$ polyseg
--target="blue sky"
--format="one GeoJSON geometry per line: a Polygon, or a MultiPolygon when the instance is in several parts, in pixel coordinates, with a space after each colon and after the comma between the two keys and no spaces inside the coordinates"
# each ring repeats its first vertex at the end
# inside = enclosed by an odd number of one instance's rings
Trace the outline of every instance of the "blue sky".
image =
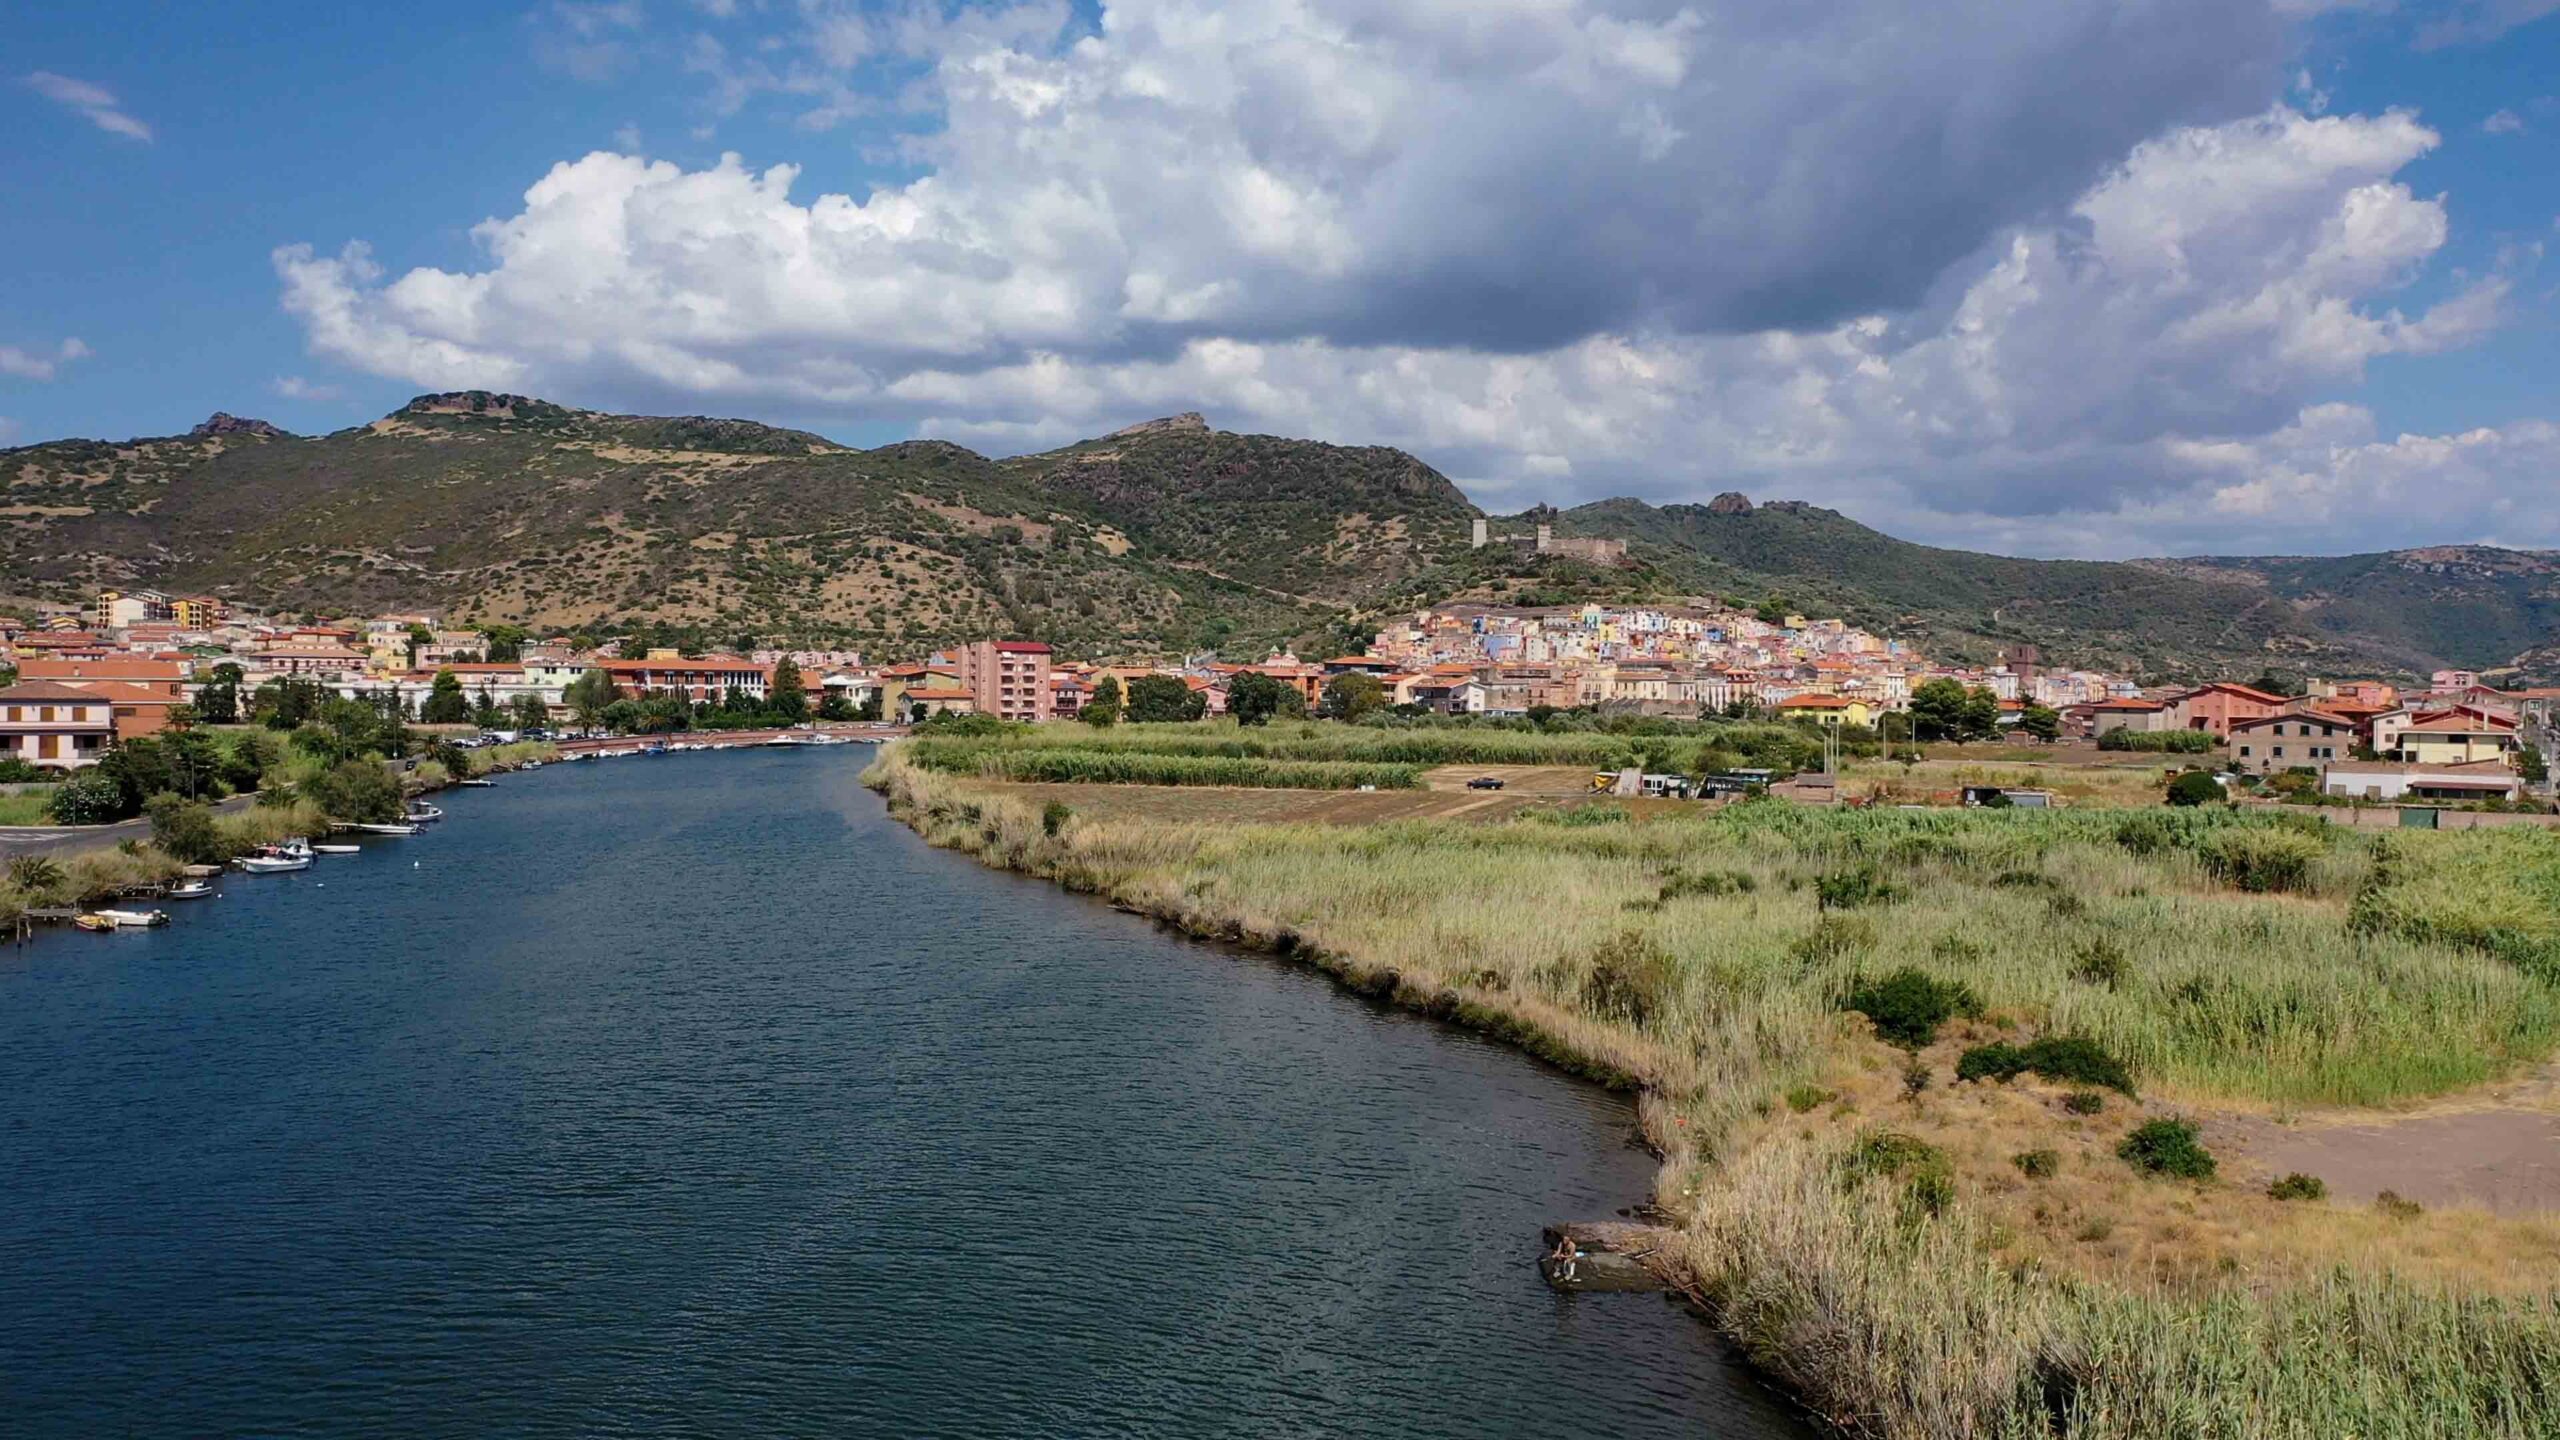
{"type": "Polygon", "coordinates": [[[2560,453],[2558,274],[2546,263],[2560,191],[2560,0],[2055,0],[2033,12],[1954,0],[1921,35],[1885,0],[1774,8],[1753,0],[1486,0],[1474,7],[1261,0],[951,6],[798,0],[547,0],[535,5],[48,7],[15,15],[0,41],[0,191],[13,200],[0,235],[0,441],[171,433],[220,408],[312,433],[367,421],[422,390],[479,384],[600,408],[745,414],[863,444],[928,432],[1003,453],[1197,407],[1222,426],[1406,446],[1497,507],[1630,493],[1669,503],[1733,489],[1814,499],[1915,539],[2045,555],[2348,549],[2463,539],[2560,546],[2549,477],[2560,453]]]}

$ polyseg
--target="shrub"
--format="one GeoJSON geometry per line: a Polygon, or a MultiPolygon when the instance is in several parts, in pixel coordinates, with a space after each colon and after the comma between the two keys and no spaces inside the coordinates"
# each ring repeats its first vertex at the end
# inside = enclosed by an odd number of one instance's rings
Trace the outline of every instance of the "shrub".
{"type": "Polygon", "coordinates": [[[1041,817],[1043,835],[1054,838],[1059,834],[1073,813],[1072,808],[1063,802],[1053,799],[1044,804],[1041,817]]]}
{"type": "Polygon", "coordinates": [[[2222,883],[2253,893],[2298,892],[2307,889],[2312,865],[2325,853],[2325,846],[2314,837],[2287,829],[2235,828],[2220,831],[2198,849],[2207,872],[2222,883]]]}
{"type": "Polygon", "coordinates": [[[1869,921],[1856,917],[1827,915],[1819,919],[1812,930],[1792,943],[1789,953],[1803,966],[1810,967],[1834,961],[1873,945],[1877,938],[1875,928],[1869,921]]]}
{"type": "Polygon", "coordinates": [[[153,843],[171,857],[185,864],[214,864],[228,858],[215,826],[210,806],[165,792],[153,798],[146,807],[151,823],[153,843]]]}
{"type": "Polygon", "coordinates": [[[2103,1111],[2105,1104],[2104,1096],[2095,1090],[2077,1090],[2064,1095],[2063,1102],[2064,1110],[2076,1115],[2096,1115],[2103,1111]]]}
{"type": "Polygon", "coordinates": [[[2378,1194],[2374,1202],[2377,1210],[2389,1218],[2405,1220],[2415,1218],[2423,1213],[2423,1206],[2400,1195],[2395,1191],[2386,1189],[2378,1194]]]}
{"type": "Polygon", "coordinates": [[[2167,803],[2172,806],[2189,807],[2218,802],[2224,799],[2223,789],[2208,773],[2201,771],[2188,771],[2180,774],[2169,784],[2166,795],[2167,803]]]}
{"type": "Polygon", "coordinates": [[[2183,842],[2182,830],[2170,817],[2154,813],[2138,813],[2121,820],[2115,828],[2115,840],[2119,846],[2133,854],[2147,856],[2177,849],[2183,842]]]}
{"type": "Polygon", "coordinates": [[[2076,1036],[2044,1037],[2021,1047],[1998,1041],[1970,1048],[1958,1059],[1958,1079],[2006,1081],[2026,1072],[2051,1080],[2112,1088],[2130,1096],[2134,1093],[2127,1067],[2093,1040],[2076,1036]]]}
{"type": "Polygon", "coordinates": [[[2039,1148],[2022,1152],[2012,1157],[2012,1161],[2023,1174],[2032,1179],[2048,1178],[2057,1173],[2060,1167],[2060,1155],[2050,1148],[2039,1148]]]}
{"type": "Polygon", "coordinates": [[[2267,1191],[2270,1198],[2280,1201],[2308,1200],[2314,1201],[2326,1198],[2326,1185],[2319,1178],[2295,1171],[2270,1184],[2267,1191]]]}
{"type": "Polygon", "coordinates": [[[2084,943],[2079,949],[2072,967],[2073,977],[2085,983],[2117,990],[2130,975],[2130,964],[2122,948],[2109,938],[2103,936],[2084,943]]]}
{"type": "Polygon", "coordinates": [[[1982,1005],[1972,990],[1962,982],[1942,981],[1908,965],[1877,981],[1859,981],[1842,999],[1841,1008],[1866,1015],[1881,1039],[1907,1049],[1918,1049],[1933,1041],[1939,1028],[1950,1018],[1979,1015],[1982,1005]]]}
{"type": "Polygon", "coordinates": [[[1582,1001],[1595,1015],[1646,1028],[1673,992],[1676,982],[1672,957],[1640,932],[1626,931],[1602,943],[1594,953],[1591,969],[1582,987],[1582,1001]]]}
{"type": "Polygon", "coordinates": [[[385,765],[371,760],[354,759],[342,761],[313,777],[304,788],[306,796],[336,820],[358,823],[378,823],[396,820],[404,808],[401,785],[385,765]]]}
{"type": "Polygon", "coordinates": [[[1807,1113],[1836,1098],[1835,1092],[1805,1083],[1787,1090],[1784,1099],[1791,1111],[1800,1114],[1807,1113]]]}
{"type": "Polygon", "coordinates": [[[53,776],[47,771],[16,755],[0,756],[0,783],[31,783],[52,780],[53,776]]]}
{"type": "Polygon", "coordinates": [[[2199,1142],[2196,1127],[2190,1122],[2163,1118],[2151,1120],[2134,1130],[2119,1146],[2117,1154],[2136,1169],[2148,1174],[2200,1180],[2213,1178],[2218,1165],[2212,1156],[2199,1142]]]}
{"type": "Polygon", "coordinates": [[[58,785],[47,806],[56,823],[67,825],[106,824],[126,818],[132,813],[128,808],[123,788],[115,779],[93,767],[80,772],[58,785]]]}
{"type": "Polygon", "coordinates": [[[41,905],[59,900],[68,883],[68,876],[63,866],[51,856],[40,854],[19,854],[9,860],[6,873],[9,884],[28,900],[41,905]]]}
{"type": "Polygon", "coordinates": [[[1850,909],[1867,905],[1888,903],[1899,898],[1902,892],[1874,864],[1862,864],[1852,868],[1819,876],[1816,881],[1818,907],[1823,910],[1850,909]]]}
{"type": "Polygon", "coordinates": [[[1897,1177],[1902,1180],[1907,1213],[1914,1217],[1939,1215],[1953,1198],[1952,1166],[1943,1151],[1915,1137],[1893,1131],[1871,1131],[1860,1135],[1840,1161],[1843,1181],[1851,1186],[1874,1177],[1897,1177]]]}

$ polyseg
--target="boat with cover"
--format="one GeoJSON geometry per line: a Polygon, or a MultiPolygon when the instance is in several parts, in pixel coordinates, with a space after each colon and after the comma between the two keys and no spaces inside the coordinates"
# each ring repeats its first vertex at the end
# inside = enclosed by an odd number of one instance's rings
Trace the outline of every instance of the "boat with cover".
{"type": "Polygon", "coordinates": [[[213,894],[213,887],[209,880],[191,879],[173,885],[165,893],[165,898],[171,900],[184,900],[202,898],[213,894]]]}

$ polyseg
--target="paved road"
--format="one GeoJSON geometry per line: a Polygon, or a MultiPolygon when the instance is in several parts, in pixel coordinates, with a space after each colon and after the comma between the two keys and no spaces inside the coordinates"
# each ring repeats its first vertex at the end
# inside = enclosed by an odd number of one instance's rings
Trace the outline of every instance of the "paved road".
{"type": "MultiPolygon", "coordinates": [[[[0,826],[0,857],[22,854],[65,854],[86,850],[110,848],[127,839],[149,840],[151,831],[148,819],[138,818],[103,826],[0,826]]],[[[254,804],[254,795],[238,795],[217,803],[215,810],[224,813],[234,812],[254,804]]]]}

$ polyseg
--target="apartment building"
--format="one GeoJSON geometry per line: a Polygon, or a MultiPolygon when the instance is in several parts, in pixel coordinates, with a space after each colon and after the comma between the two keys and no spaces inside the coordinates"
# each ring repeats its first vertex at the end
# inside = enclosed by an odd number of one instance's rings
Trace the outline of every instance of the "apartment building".
{"type": "Polygon", "coordinates": [[[1051,647],[1039,641],[978,641],[959,650],[959,687],[969,693],[975,712],[1011,721],[1038,722],[1054,718],[1055,704],[1049,678],[1053,658],[1051,647]]]}

